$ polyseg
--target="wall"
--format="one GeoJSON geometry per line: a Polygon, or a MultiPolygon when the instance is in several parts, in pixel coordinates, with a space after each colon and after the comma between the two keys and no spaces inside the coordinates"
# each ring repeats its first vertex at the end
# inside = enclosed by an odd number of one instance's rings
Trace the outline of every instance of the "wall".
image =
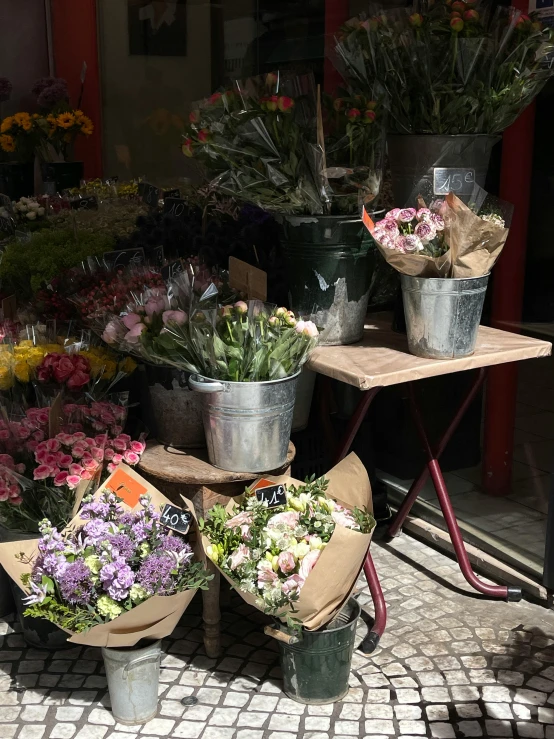
{"type": "Polygon", "coordinates": [[[0,0],[0,76],[8,77],[14,86],[11,100],[2,104],[2,116],[16,112],[20,109],[28,109],[35,101],[29,90],[36,79],[48,75],[48,59],[44,0],[0,0]]]}
{"type": "Polygon", "coordinates": [[[116,174],[121,178],[143,175],[158,185],[169,178],[194,175],[193,165],[180,152],[182,124],[187,121],[192,102],[211,94],[210,0],[187,0],[187,57],[167,56],[131,56],[128,51],[127,0],[98,0],[101,76],[102,80],[104,175],[111,176],[116,174]]]}

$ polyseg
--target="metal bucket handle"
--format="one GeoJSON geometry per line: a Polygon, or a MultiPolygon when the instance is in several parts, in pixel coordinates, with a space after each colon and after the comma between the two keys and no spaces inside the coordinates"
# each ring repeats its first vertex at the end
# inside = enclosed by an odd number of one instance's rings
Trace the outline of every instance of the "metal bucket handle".
{"type": "Polygon", "coordinates": [[[201,393],[208,394],[219,392],[230,392],[230,387],[229,383],[224,383],[214,380],[209,379],[205,380],[199,380],[197,375],[191,375],[188,381],[190,389],[201,393]]]}
{"type": "Polygon", "coordinates": [[[127,679],[127,675],[129,670],[136,665],[143,662],[150,661],[155,659],[156,661],[160,659],[162,654],[162,650],[157,650],[159,651],[148,654],[140,656],[126,664],[123,670],[123,675],[124,679],[127,679]]]}

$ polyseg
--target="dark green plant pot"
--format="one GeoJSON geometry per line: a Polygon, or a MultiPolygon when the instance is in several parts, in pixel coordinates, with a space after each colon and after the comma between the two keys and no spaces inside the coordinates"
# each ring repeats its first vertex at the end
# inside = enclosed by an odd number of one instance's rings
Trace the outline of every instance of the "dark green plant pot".
{"type": "Polygon", "coordinates": [[[34,162],[25,163],[9,162],[0,163],[0,193],[7,195],[12,201],[16,201],[23,197],[31,197],[34,193],[34,162]]]}
{"type": "Polygon", "coordinates": [[[79,187],[83,178],[84,170],[84,166],[83,162],[45,162],[41,164],[42,177],[47,190],[52,189],[56,192],[62,192],[66,190],[79,187]]]}
{"type": "Polygon", "coordinates": [[[337,617],[326,628],[316,631],[302,631],[302,640],[295,644],[289,644],[279,641],[279,646],[285,693],[295,701],[307,704],[324,704],[338,702],[348,693],[350,669],[356,638],[356,626],[361,610],[359,603],[351,597],[337,617]]]}
{"type": "Polygon", "coordinates": [[[377,249],[360,218],[349,216],[283,216],[281,220],[281,239],[287,273],[289,302],[291,309],[303,318],[312,320],[321,331],[320,344],[339,345],[355,343],[362,338],[369,297],[372,274],[376,263],[377,249]]]}

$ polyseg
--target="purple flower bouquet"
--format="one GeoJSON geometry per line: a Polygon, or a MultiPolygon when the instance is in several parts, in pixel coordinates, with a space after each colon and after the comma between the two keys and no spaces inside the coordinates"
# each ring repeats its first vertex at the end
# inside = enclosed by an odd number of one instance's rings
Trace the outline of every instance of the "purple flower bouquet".
{"type": "Polygon", "coordinates": [[[205,569],[203,556],[192,534],[192,546],[183,535],[166,527],[160,512],[169,501],[131,469],[122,465],[95,496],[87,498],[77,516],[61,534],[46,520],[40,524],[40,541],[23,541],[0,545],[0,560],[12,578],[28,592],[26,615],[48,620],[72,634],[70,641],[91,646],[114,647],[131,647],[142,639],[162,639],[170,634],[198,588],[205,589],[210,578],[205,569]],[[127,503],[113,491],[120,490],[127,503]]]}

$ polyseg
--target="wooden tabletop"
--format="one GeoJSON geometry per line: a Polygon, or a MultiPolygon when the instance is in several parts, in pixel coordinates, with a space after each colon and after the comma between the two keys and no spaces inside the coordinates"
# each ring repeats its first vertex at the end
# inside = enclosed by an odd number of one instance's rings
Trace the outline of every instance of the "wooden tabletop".
{"type": "Polygon", "coordinates": [[[309,369],[365,390],[375,387],[389,386],[440,375],[550,355],[552,350],[552,343],[521,335],[480,326],[475,353],[468,357],[456,359],[438,360],[417,357],[409,353],[406,336],[391,330],[392,317],[384,314],[378,314],[366,324],[362,341],[348,346],[323,346],[316,348],[307,364],[309,369]]]}
{"type": "MultiPolygon", "coordinates": [[[[248,482],[260,477],[260,473],[240,473],[221,470],[211,465],[208,460],[207,449],[178,449],[162,445],[157,442],[153,441],[148,443],[145,451],[138,466],[139,470],[149,476],[171,483],[186,485],[222,485],[234,482],[248,482]]],[[[290,465],[294,459],[296,451],[293,443],[289,442],[288,454],[286,463],[277,470],[267,470],[265,474],[282,474],[290,465]]]]}

